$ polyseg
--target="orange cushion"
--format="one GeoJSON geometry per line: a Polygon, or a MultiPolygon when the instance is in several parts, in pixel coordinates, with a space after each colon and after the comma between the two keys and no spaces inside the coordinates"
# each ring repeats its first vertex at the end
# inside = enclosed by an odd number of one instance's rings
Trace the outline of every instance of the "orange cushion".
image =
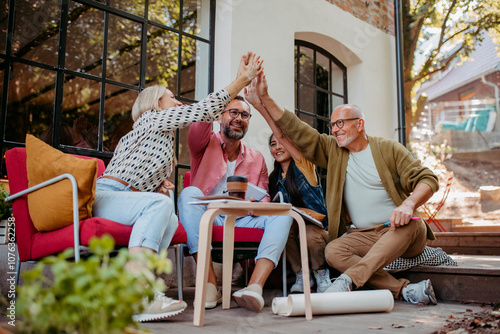
{"type": "MultiPolygon", "coordinates": [[[[79,220],[92,217],[92,206],[95,199],[95,192],[98,167],[97,159],[82,159],[62,152],[29,134],[26,137],[26,164],[29,187],[33,186],[65,173],[73,174],[77,182],[78,193],[79,220]]],[[[72,197],[72,187],[69,179],[65,179],[29,194],[28,199],[29,213],[35,227],[38,231],[49,231],[58,229],[73,223],[72,197]]]]}

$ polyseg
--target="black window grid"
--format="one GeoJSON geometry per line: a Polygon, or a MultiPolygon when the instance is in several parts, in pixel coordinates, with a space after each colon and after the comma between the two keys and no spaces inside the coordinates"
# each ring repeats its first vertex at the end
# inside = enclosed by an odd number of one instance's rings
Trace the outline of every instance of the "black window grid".
{"type": "MultiPolygon", "coordinates": [[[[208,44],[208,91],[213,91],[214,62],[215,11],[216,5],[215,0],[210,0],[209,15],[210,20],[208,38],[203,37],[184,31],[182,24],[183,20],[183,0],[179,0],[179,25],[178,29],[148,19],[148,12],[149,0],[145,0],[144,7],[144,16],[139,16],[110,6],[108,0],[103,3],[89,0],[74,0],[74,2],[103,11],[104,15],[104,27],[102,63],[102,75],[98,76],[65,68],[66,33],[68,28],[68,13],[70,0],[62,0],[59,26],[58,59],[56,66],[46,64],[15,56],[11,54],[16,0],[8,0],[7,32],[4,50],[0,50],[0,67],[3,67],[3,86],[0,107],[1,114],[0,121],[0,149],[2,153],[9,148],[24,146],[24,142],[20,142],[5,140],[5,133],[7,113],[10,69],[13,64],[17,63],[42,68],[56,73],[56,79],[54,87],[54,102],[53,119],[54,129],[52,137],[53,146],[67,153],[84,155],[109,160],[112,156],[112,152],[103,151],[104,111],[104,105],[106,96],[105,87],[109,84],[128,90],[142,91],[148,83],[146,77],[147,27],[152,26],[178,34],[178,50],[182,50],[182,46],[183,38],[189,38],[208,44]],[[64,83],[68,76],[71,77],[89,79],[100,84],[99,106],[99,129],[97,149],[88,149],[64,145],[60,144],[62,105],[64,83]],[[141,24],[140,80],[138,86],[113,80],[106,77],[106,68],[109,14],[112,14],[141,24]]],[[[192,103],[197,101],[180,95],[182,63],[182,51],[177,54],[177,81],[176,98],[185,103],[192,103]]],[[[178,164],[175,168],[175,184],[177,185],[180,172],[190,170],[190,164],[178,164]]],[[[179,140],[175,142],[175,155],[179,155],[179,140]]],[[[2,156],[2,178],[6,175],[2,156]]]]}

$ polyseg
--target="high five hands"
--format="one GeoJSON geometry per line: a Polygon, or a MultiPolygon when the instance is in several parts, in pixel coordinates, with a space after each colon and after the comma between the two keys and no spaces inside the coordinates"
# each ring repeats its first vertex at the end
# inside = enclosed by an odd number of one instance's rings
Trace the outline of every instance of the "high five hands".
{"type": "Polygon", "coordinates": [[[267,95],[267,82],[265,76],[262,71],[256,78],[252,80],[250,84],[244,89],[245,99],[257,109],[259,110],[262,105],[263,107],[262,99],[260,98],[264,95],[267,95]]]}
{"type": "Polygon", "coordinates": [[[239,68],[238,67],[237,79],[240,78],[245,80],[248,84],[263,71],[263,60],[258,56],[254,53],[249,51],[241,57],[239,68]]]}
{"type": "Polygon", "coordinates": [[[226,90],[229,94],[232,99],[245,87],[256,77],[263,71],[263,60],[261,60],[259,56],[250,51],[242,55],[239,66],[236,78],[232,83],[225,87],[226,90]]]}

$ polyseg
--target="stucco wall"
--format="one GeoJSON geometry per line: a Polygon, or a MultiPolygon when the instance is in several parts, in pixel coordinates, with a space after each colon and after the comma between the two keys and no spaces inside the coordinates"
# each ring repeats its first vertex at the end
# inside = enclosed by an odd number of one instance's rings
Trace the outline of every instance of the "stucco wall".
{"type": "MultiPolygon", "coordinates": [[[[251,0],[217,1],[215,51],[215,88],[222,88],[235,77],[241,55],[248,50],[254,51],[264,59],[265,72],[270,88],[270,93],[283,107],[293,110],[294,106],[294,42],[296,38],[315,43],[330,52],[347,66],[348,80],[348,101],[361,107],[367,119],[367,132],[372,135],[382,136],[396,139],[397,115],[397,106],[394,37],[387,33],[359,19],[325,0],[251,0]]],[[[270,130],[261,115],[254,115],[244,142],[263,153],[270,168],[271,162],[267,141],[270,130]]]]}

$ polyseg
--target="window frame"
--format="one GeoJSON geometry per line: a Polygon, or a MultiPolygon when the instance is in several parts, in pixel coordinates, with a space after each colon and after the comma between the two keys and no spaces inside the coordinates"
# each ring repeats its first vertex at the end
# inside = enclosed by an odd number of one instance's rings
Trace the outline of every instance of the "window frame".
{"type": "MultiPolygon", "coordinates": [[[[114,154],[103,150],[104,115],[104,106],[106,94],[105,85],[109,84],[119,87],[139,92],[145,88],[147,84],[145,75],[146,71],[147,33],[149,26],[154,26],[170,31],[179,35],[178,49],[182,50],[182,41],[185,36],[205,43],[209,46],[208,77],[208,91],[213,91],[214,73],[214,54],[215,18],[215,0],[209,0],[209,37],[205,38],[186,32],[182,25],[183,13],[183,0],[179,0],[180,13],[178,29],[148,19],[148,7],[149,1],[145,0],[144,6],[144,16],[140,16],[118,9],[107,4],[89,0],[71,0],[78,3],[103,11],[104,17],[104,29],[102,59],[107,59],[108,23],[110,14],[139,23],[142,30],[140,58],[139,81],[138,85],[129,84],[113,80],[106,77],[106,61],[102,61],[102,75],[98,76],[65,68],[66,57],[65,55],[68,24],[68,17],[69,1],[62,1],[59,27],[58,56],[57,65],[54,66],[27,59],[17,57],[11,54],[16,0],[9,0],[8,11],[7,37],[5,50],[0,50],[0,58],[4,65],[2,98],[0,108],[1,113],[0,126],[0,145],[2,150],[13,147],[24,146],[24,143],[4,139],[7,113],[10,70],[11,65],[17,63],[49,70],[56,73],[54,92],[53,125],[54,123],[53,146],[64,152],[108,159],[114,154]],[[61,119],[63,112],[62,102],[65,76],[67,75],[92,80],[100,85],[99,131],[98,144],[96,150],[63,145],[60,144],[61,119]]],[[[177,60],[177,88],[181,87],[182,53],[178,51],[177,60]]],[[[176,98],[186,103],[192,103],[197,101],[180,95],[180,91],[176,90],[176,98]]],[[[178,153],[179,144],[176,140],[176,153],[178,153]]]]}
{"type": "Polygon", "coordinates": [[[314,118],[314,128],[321,132],[325,132],[324,130],[318,129],[318,119],[329,123],[333,109],[331,99],[332,95],[343,99],[344,104],[348,103],[347,76],[347,67],[343,64],[333,55],[321,47],[309,42],[301,40],[295,40],[295,105],[295,112],[298,117],[302,115],[308,116],[314,118]],[[316,76],[317,72],[313,70],[313,84],[307,83],[300,80],[300,54],[301,47],[307,48],[313,50],[313,68],[316,68],[317,62],[317,52],[329,59],[329,77],[328,89],[321,88],[317,85],[316,76]],[[301,84],[305,87],[312,88],[314,91],[314,113],[313,113],[300,109],[300,95],[301,84]],[[332,91],[332,78],[331,74],[332,68],[332,62],[343,71],[343,95],[332,91]],[[317,111],[317,101],[318,91],[328,94],[329,99],[327,116],[320,116],[317,111]]]}
{"type": "MultiPolygon", "coordinates": [[[[334,108],[331,99],[335,96],[343,99],[343,104],[348,104],[347,75],[347,67],[328,51],[312,43],[302,40],[295,40],[294,56],[295,60],[295,114],[300,118],[305,116],[308,118],[313,118],[313,127],[321,133],[326,133],[331,135],[326,125],[331,121],[331,116],[334,108]],[[306,48],[313,51],[313,84],[301,81],[300,74],[300,64],[301,48],[306,48]],[[329,60],[328,90],[318,86],[316,78],[317,53],[319,53],[329,60]],[[314,109],[313,113],[300,109],[301,85],[313,89],[314,93],[314,97],[313,101],[314,109]],[[332,63],[342,70],[343,94],[336,93],[332,91],[332,63]],[[317,101],[318,91],[328,94],[328,111],[325,116],[321,116],[318,112],[318,105],[317,101]],[[322,130],[318,124],[321,120],[325,124],[322,130]]],[[[326,190],[326,169],[321,168],[317,168],[319,177],[319,181],[322,185],[326,190]]]]}
{"type": "MultiPolygon", "coordinates": [[[[54,104],[52,112],[53,136],[52,146],[66,153],[75,154],[100,158],[106,161],[112,158],[114,152],[108,152],[103,150],[106,91],[106,85],[110,84],[116,87],[139,92],[146,87],[146,70],[147,38],[148,28],[152,26],[171,31],[179,36],[177,60],[176,98],[184,103],[198,102],[198,101],[181,95],[182,65],[182,48],[183,38],[188,38],[205,43],[208,48],[208,79],[207,86],[208,92],[213,91],[214,83],[214,73],[216,0],[207,0],[208,20],[209,20],[207,37],[198,36],[195,32],[188,33],[183,25],[184,5],[184,0],[178,0],[179,6],[179,23],[177,29],[149,19],[149,0],[144,0],[144,11],[142,16],[137,15],[111,6],[109,0],[100,2],[89,0],[62,0],[59,5],[61,10],[59,18],[57,64],[55,66],[34,61],[12,55],[12,43],[15,26],[15,9],[16,0],[8,0],[7,8],[8,12],[5,49],[0,51],[0,63],[3,63],[3,88],[0,92],[2,97],[0,107],[0,150],[3,152],[9,148],[26,146],[24,142],[5,140],[8,100],[10,71],[11,65],[17,63],[53,71],[56,76],[54,90],[54,104]],[[99,113],[98,120],[99,130],[97,148],[93,149],[82,148],[60,144],[61,124],[63,109],[64,82],[67,75],[91,80],[100,85],[99,100],[99,113]],[[102,72],[99,76],[72,70],[66,68],[66,55],[69,7],[71,1],[94,8],[103,12],[103,29],[102,72]],[[139,80],[137,85],[117,81],[107,78],[106,67],[109,19],[111,15],[126,19],[141,25],[139,80]]],[[[179,164],[175,166],[174,176],[175,186],[179,183],[180,170],[186,171],[190,169],[190,164],[179,164]]],[[[179,130],[176,130],[175,156],[179,156],[180,147],[179,138],[179,130]]],[[[2,178],[6,175],[2,157],[2,178]]]]}

